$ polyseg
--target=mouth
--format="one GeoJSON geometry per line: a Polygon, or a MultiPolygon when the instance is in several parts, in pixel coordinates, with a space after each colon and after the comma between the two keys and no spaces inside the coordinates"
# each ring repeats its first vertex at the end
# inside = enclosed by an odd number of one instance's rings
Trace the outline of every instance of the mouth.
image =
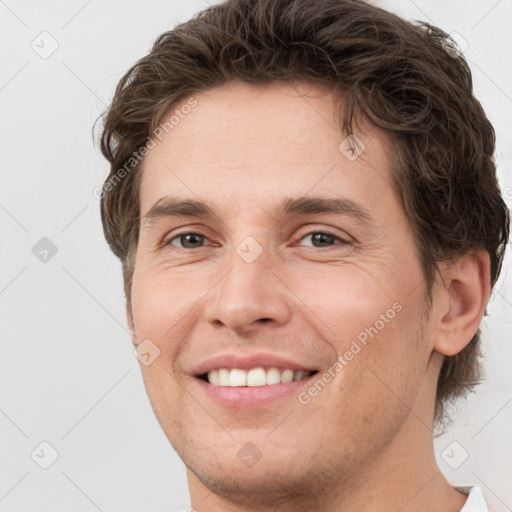
{"type": "Polygon", "coordinates": [[[209,400],[223,407],[240,409],[245,408],[258,408],[266,406],[285,398],[292,399],[296,398],[301,389],[309,383],[320,370],[306,366],[290,359],[272,354],[235,354],[231,353],[214,357],[199,364],[192,373],[195,384],[209,400]]]}
{"type": "Polygon", "coordinates": [[[256,367],[251,369],[233,368],[223,368],[215,369],[197,376],[202,380],[216,387],[220,386],[227,387],[254,387],[271,386],[304,380],[319,372],[315,370],[296,370],[289,368],[267,367],[256,367]]]}

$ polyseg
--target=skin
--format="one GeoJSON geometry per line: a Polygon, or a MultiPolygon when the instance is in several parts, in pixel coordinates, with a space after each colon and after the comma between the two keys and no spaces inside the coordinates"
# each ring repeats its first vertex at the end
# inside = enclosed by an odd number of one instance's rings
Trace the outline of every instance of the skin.
{"type": "Polygon", "coordinates": [[[460,352],[476,332],[489,295],[489,256],[482,252],[471,253],[454,262],[441,265],[441,278],[434,289],[433,307],[426,318],[425,285],[410,226],[390,178],[392,144],[381,130],[360,120],[356,134],[365,144],[365,152],[352,162],[337,148],[344,138],[334,118],[332,93],[319,86],[277,83],[258,86],[238,83],[224,85],[194,96],[198,105],[148,153],[144,161],[140,198],[142,219],[132,287],[132,307],[126,311],[135,344],[149,338],[161,351],[158,359],[140,367],[153,409],[169,441],[186,464],[192,506],[198,511],[294,511],[300,510],[345,511],[459,511],[467,497],[453,489],[439,471],[434,458],[432,435],[435,388],[443,356],[460,352]],[[214,403],[198,386],[190,371],[200,362],[219,353],[273,353],[313,366],[323,374],[362,332],[397,302],[402,308],[306,406],[299,402],[295,393],[263,407],[236,409],[214,403]],[[286,197],[298,197],[347,198],[364,207],[371,217],[368,221],[337,213],[282,216],[273,208],[286,197]],[[149,219],[145,216],[156,202],[168,195],[207,202],[215,213],[215,218],[180,216],[149,219]],[[249,235],[264,249],[252,264],[241,258],[235,248],[249,235]],[[248,441],[256,446],[262,457],[252,468],[242,464],[236,454],[248,441]],[[206,237],[189,246],[180,234],[197,233],[206,237]],[[327,229],[336,236],[318,241],[317,232],[327,229]]]}

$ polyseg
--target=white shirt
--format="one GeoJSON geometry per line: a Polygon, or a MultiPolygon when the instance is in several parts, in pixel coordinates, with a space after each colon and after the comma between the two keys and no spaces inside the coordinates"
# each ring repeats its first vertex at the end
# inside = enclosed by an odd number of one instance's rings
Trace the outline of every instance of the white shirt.
{"type": "MultiPolygon", "coordinates": [[[[485,501],[480,488],[476,487],[469,487],[463,488],[457,487],[456,489],[465,494],[469,494],[465,504],[459,512],[489,512],[485,501]]],[[[191,507],[183,512],[191,512],[195,510],[191,507]]]]}
{"type": "Polygon", "coordinates": [[[468,495],[468,499],[463,507],[460,512],[488,512],[488,509],[480,488],[476,487],[470,487],[468,488],[458,488],[456,489],[468,495]]]}

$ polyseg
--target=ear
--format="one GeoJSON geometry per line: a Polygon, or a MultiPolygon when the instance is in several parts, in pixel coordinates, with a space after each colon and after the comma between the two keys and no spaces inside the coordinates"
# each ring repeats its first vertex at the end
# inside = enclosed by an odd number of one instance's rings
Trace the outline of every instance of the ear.
{"type": "Polygon", "coordinates": [[[490,280],[490,255],[485,251],[477,251],[463,256],[456,261],[448,264],[443,264],[441,268],[440,301],[439,321],[436,333],[434,349],[445,356],[452,356],[462,351],[476,333],[484,313],[491,289],[490,280]]]}
{"type": "Polygon", "coordinates": [[[131,335],[132,341],[135,345],[136,340],[135,325],[134,323],[132,310],[130,305],[128,304],[127,303],[126,310],[126,314],[127,324],[131,335]]]}

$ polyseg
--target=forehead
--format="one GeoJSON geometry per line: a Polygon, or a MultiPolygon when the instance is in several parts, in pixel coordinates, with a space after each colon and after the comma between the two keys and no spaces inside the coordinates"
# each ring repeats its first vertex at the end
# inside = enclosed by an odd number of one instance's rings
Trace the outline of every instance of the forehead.
{"type": "Polygon", "coordinates": [[[162,123],[173,117],[172,128],[162,132],[161,138],[145,158],[142,169],[141,210],[143,214],[157,201],[167,194],[189,197],[216,198],[220,203],[241,209],[250,202],[277,201],[284,196],[303,196],[309,193],[331,197],[337,194],[364,194],[369,201],[384,199],[383,188],[392,191],[389,169],[389,143],[382,131],[359,121],[357,136],[364,145],[364,152],[356,159],[350,158],[335,112],[334,96],[329,88],[305,83],[299,84],[277,83],[257,85],[235,82],[204,91],[173,107],[162,119],[162,123]],[[185,103],[194,107],[181,109],[185,103]]]}

